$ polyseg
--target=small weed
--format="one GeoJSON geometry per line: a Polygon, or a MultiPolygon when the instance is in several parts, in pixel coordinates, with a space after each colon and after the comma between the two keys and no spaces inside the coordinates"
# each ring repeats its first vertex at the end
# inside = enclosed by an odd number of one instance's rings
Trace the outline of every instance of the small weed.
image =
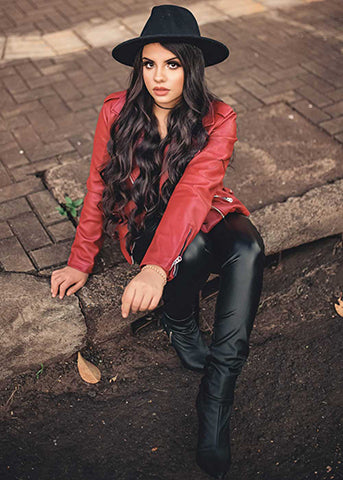
{"type": "Polygon", "coordinates": [[[65,195],[65,203],[62,203],[61,206],[57,207],[56,208],[62,216],[68,216],[68,212],[73,218],[77,217],[78,213],[77,208],[81,206],[83,202],[83,198],[78,199],[74,201],[69,197],[70,196],[65,195]]]}
{"type": "Polygon", "coordinates": [[[41,368],[36,372],[36,378],[37,380],[42,373],[43,371],[43,365],[41,362],[40,366],[41,364],[41,368]]]}

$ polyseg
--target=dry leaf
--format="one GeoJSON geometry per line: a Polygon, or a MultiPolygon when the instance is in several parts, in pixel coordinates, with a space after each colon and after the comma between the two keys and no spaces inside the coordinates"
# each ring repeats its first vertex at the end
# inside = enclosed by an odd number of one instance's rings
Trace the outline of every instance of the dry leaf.
{"type": "Polygon", "coordinates": [[[116,380],[118,376],[118,374],[114,376],[115,377],[110,378],[109,382],[111,383],[116,381],[116,380]]]}
{"type": "Polygon", "coordinates": [[[97,383],[100,381],[101,377],[101,373],[99,369],[94,365],[90,362],[84,359],[82,356],[80,352],[78,352],[78,363],[77,361],[78,369],[79,373],[82,379],[88,383],[93,383],[91,384],[97,383]]]}
{"type": "Polygon", "coordinates": [[[336,303],[334,304],[336,312],[338,312],[336,313],[342,317],[343,317],[343,304],[342,295],[338,300],[338,304],[336,303]]]}

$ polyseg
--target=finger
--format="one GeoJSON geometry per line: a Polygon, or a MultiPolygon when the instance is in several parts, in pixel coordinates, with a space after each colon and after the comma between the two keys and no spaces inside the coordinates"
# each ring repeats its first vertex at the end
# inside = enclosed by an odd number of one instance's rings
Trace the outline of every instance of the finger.
{"type": "Polygon", "coordinates": [[[60,284],[60,291],[59,298],[62,300],[65,294],[66,289],[70,286],[70,283],[67,279],[60,284]]]}
{"type": "Polygon", "coordinates": [[[137,313],[140,310],[142,310],[141,305],[142,302],[144,297],[144,294],[135,292],[137,293],[136,294],[133,302],[132,303],[131,308],[133,313],[137,313]]]}
{"type": "Polygon", "coordinates": [[[135,295],[135,290],[127,286],[122,297],[122,306],[121,308],[122,312],[122,316],[125,318],[129,315],[131,307],[131,305],[135,295]]]}
{"type": "Polygon", "coordinates": [[[141,311],[145,311],[149,310],[149,306],[150,306],[154,299],[154,296],[152,295],[145,295],[141,302],[140,309],[141,311]]]}
{"type": "Polygon", "coordinates": [[[84,283],[81,281],[79,281],[72,287],[67,290],[66,295],[67,296],[69,296],[73,294],[77,291],[82,287],[84,283]]]}
{"type": "Polygon", "coordinates": [[[58,293],[59,284],[61,283],[61,278],[51,277],[51,292],[53,297],[55,297],[58,293]]]}

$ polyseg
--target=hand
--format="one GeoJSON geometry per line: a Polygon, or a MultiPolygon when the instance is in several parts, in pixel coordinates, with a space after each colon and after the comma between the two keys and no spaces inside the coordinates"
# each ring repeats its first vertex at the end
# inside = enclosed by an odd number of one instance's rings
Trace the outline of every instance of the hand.
{"type": "Polygon", "coordinates": [[[66,295],[69,296],[71,295],[81,288],[86,282],[88,278],[89,274],[80,271],[69,266],[64,267],[64,268],[53,271],[51,277],[51,289],[52,297],[55,297],[58,293],[58,288],[60,293],[58,298],[63,299],[66,289],[73,284],[72,288],[69,288],[66,295]]]}
{"type": "Polygon", "coordinates": [[[130,312],[130,308],[134,314],[138,311],[154,310],[158,305],[162,296],[164,286],[162,277],[159,273],[151,269],[144,269],[139,273],[129,282],[124,291],[122,298],[122,315],[125,319],[130,312]]]}

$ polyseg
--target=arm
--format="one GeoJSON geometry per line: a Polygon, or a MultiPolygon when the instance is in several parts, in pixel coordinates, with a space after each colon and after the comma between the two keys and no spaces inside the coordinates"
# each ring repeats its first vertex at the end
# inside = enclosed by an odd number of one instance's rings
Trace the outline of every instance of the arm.
{"type": "Polygon", "coordinates": [[[161,266],[167,274],[168,281],[174,278],[175,269],[173,268],[182,258],[182,254],[198,233],[211,207],[213,197],[217,188],[221,185],[236,141],[236,120],[237,114],[230,108],[223,116],[219,114],[206,146],[194,156],[187,166],[181,178],[175,188],[170,198],[166,209],[153,238],[140,264],[141,269],[145,264],[152,264],[161,266]]]}
{"type": "Polygon", "coordinates": [[[104,239],[103,232],[103,214],[97,206],[98,202],[102,199],[102,194],[104,187],[104,183],[99,173],[99,171],[103,165],[109,159],[109,155],[107,151],[107,143],[110,138],[110,132],[111,123],[109,120],[110,103],[104,103],[100,111],[95,132],[89,176],[87,182],[87,192],[85,196],[78,226],[77,226],[75,238],[71,248],[71,252],[66,264],[85,273],[91,273],[93,269],[95,257],[99,252],[103,244],[104,239]]]}

